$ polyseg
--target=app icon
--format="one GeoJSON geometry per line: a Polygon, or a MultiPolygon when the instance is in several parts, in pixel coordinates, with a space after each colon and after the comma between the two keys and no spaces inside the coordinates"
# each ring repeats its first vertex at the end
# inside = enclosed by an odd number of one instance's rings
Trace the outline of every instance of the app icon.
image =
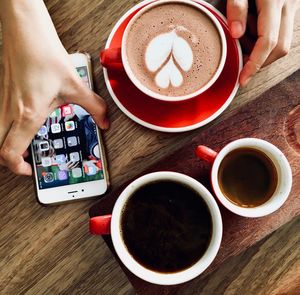
{"type": "Polygon", "coordinates": [[[86,76],[86,71],[82,68],[78,68],[77,70],[80,77],[82,78],[82,77],[86,76]]]}
{"type": "Polygon", "coordinates": [[[89,166],[85,165],[84,168],[85,173],[89,176],[95,175],[97,172],[97,168],[94,166],[89,166]]]}
{"type": "Polygon", "coordinates": [[[57,139],[53,140],[53,143],[54,149],[59,149],[63,148],[63,140],[61,139],[57,139]]]}
{"type": "Polygon", "coordinates": [[[48,172],[44,173],[44,177],[43,175],[45,183],[49,183],[54,181],[54,174],[51,172],[48,172]]]}
{"type": "Polygon", "coordinates": [[[47,128],[44,124],[39,130],[37,134],[39,136],[46,136],[48,132],[47,128]]]}
{"type": "Polygon", "coordinates": [[[55,110],[50,114],[50,118],[56,118],[56,117],[60,118],[61,116],[61,112],[60,108],[59,108],[55,110]]]}
{"type": "Polygon", "coordinates": [[[74,136],[70,137],[67,138],[67,143],[69,147],[76,146],[77,144],[77,138],[74,136]]]}
{"type": "Polygon", "coordinates": [[[72,172],[72,176],[75,178],[80,178],[82,176],[82,172],[81,168],[75,168],[71,170],[72,172]]]}
{"type": "Polygon", "coordinates": [[[39,142],[39,151],[41,152],[50,150],[49,149],[49,142],[47,141],[43,141],[39,142]]]}
{"type": "Polygon", "coordinates": [[[50,157],[43,157],[42,156],[41,161],[43,167],[47,167],[51,166],[52,162],[50,157]]]}
{"type": "Polygon", "coordinates": [[[67,180],[68,179],[68,175],[67,171],[63,170],[62,171],[58,171],[58,179],[61,180],[67,180]]]}
{"type": "Polygon", "coordinates": [[[75,162],[79,161],[80,159],[80,157],[78,152],[72,152],[74,153],[70,153],[69,156],[70,161],[75,162]]]}
{"type": "MultiPolygon", "coordinates": [[[[78,105],[76,105],[76,114],[78,110],[78,113],[82,116],[88,116],[89,114],[85,109],[78,105]]],[[[91,116],[90,118],[92,119],[91,116]]]]}
{"type": "Polygon", "coordinates": [[[103,169],[101,160],[98,160],[95,165],[101,170],[103,169]]]}
{"type": "Polygon", "coordinates": [[[63,106],[62,109],[62,113],[64,117],[68,116],[73,115],[73,113],[72,106],[70,105],[65,105],[67,106],[63,106]]]}
{"type": "Polygon", "coordinates": [[[65,130],[67,131],[71,131],[75,130],[75,125],[74,121],[69,121],[65,122],[65,130]]]}
{"type": "Polygon", "coordinates": [[[56,155],[55,160],[58,165],[63,164],[66,162],[66,156],[63,154],[58,154],[60,155],[56,155]]]}
{"type": "Polygon", "coordinates": [[[51,125],[51,131],[53,134],[58,133],[62,132],[61,131],[61,127],[59,123],[55,123],[51,125]]]}

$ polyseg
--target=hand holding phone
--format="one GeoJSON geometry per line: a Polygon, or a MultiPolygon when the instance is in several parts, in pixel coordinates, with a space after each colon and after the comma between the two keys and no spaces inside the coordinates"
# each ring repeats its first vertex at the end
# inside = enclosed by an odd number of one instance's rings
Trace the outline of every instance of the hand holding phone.
{"type": "Polygon", "coordinates": [[[53,109],[66,102],[79,104],[92,114],[100,128],[107,128],[105,117],[105,103],[99,96],[83,85],[75,71],[67,52],[60,41],[47,10],[43,1],[0,1],[1,5],[0,14],[2,25],[2,36],[4,48],[2,58],[3,71],[0,76],[0,165],[7,166],[13,173],[24,175],[32,175],[32,166],[25,161],[23,156],[30,144],[33,137],[53,109]]]}
{"type": "MultiPolygon", "coordinates": [[[[103,194],[107,190],[108,184],[108,176],[102,141],[100,135],[99,131],[94,121],[89,113],[79,105],[67,103],[54,110],[40,129],[32,142],[32,149],[35,177],[38,200],[44,204],[49,204],[60,203],[68,201],[89,198],[103,194]]],[[[89,57],[84,54],[76,53],[71,56],[74,66],[83,82],[92,90],[91,66],[89,57]]]]}

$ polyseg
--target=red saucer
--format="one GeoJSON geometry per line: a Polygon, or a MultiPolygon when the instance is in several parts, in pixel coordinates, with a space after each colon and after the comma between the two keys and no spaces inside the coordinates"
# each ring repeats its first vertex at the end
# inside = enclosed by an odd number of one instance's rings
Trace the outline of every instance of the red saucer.
{"type": "MultiPolygon", "coordinates": [[[[242,67],[242,56],[240,47],[238,42],[231,37],[224,16],[212,6],[203,1],[199,0],[197,2],[209,9],[216,17],[220,22],[224,30],[227,42],[227,57],[224,68],[218,80],[214,83],[212,87],[200,95],[190,100],[175,102],[168,102],[157,100],[146,95],[134,86],[127,76],[125,72],[119,71],[118,72],[104,69],[104,76],[107,87],[113,99],[118,106],[125,114],[138,123],[151,129],[168,132],[179,132],[191,130],[202,126],[210,122],[222,113],[230,104],[238,89],[238,79],[239,73],[242,67]]],[[[144,6],[154,1],[143,1],[135,6],[124,15],[115,26],[110,35],[105,48],[113,48],[120,47],[124,31],[127,24],[133,16],[144,6]]]]}

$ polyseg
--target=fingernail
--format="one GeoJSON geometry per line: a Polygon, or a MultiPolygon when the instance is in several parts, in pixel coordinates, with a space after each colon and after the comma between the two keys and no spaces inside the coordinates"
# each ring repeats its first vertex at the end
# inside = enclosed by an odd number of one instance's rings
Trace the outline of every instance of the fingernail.
{"type": "Polygon", "coordinates": [[[25,172],[27,173],[23,175],[27,176],[32,176],[32,172],[30,171],[31,172],[25,172]]]}
{"type": "Polygon", "coordinates": [[[241,37],[243,34],[243,26],[241,22],[239,21],[232,21],[230,25],[230,29],[232,37],[236,39],[241,37]]]}
{"type": "Polygon", "coordinates": [[[244,87],[247,85],[252,78],[252,76],[249,77],[245,79],[245,80],[241,82],[241,86],[244,87]]]}
{"type": "Polygon", "coordinates": [[[106,116],[103,120],[103,124],[101,125],[103,125],[103,129],[108,129],[109,127],[109,120],[106,116]]]}
{"type": "Polygon", "coordinates": [[[27,166],[24,170],[22,174],[25,176],[31,176],[32,174],[32,170],[30,166],[27,166]]]}

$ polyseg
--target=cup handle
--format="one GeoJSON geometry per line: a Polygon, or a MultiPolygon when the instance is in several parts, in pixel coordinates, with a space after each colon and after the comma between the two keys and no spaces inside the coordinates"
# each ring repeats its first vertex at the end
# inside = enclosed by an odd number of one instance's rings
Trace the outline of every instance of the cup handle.
{"type": "Polygon", "coordinates": [[[98,216],[90,218],[89,225],[90,233],[94,235],[107,235],[111,233],[110,231],[111,219],[112,215],[104,215],[102,216],[98,216]]]}
{"type": "Polygon", "coordinates": [[[100,62],[102,65],[104,67],[110,70],[123,70],[124,68],[122,61],[121,50],[121,48],[109,48],[102,50],[100,53],[100,62]]]}
{"type": "Polygon", "coordinates": [[[218,153],[208,147],[207,147],[203,145],[200,145],[196,147],[195,152],[197,157],[202,159],[210,163],[210,164],[214,164],[213,163],[218,153]]]}

